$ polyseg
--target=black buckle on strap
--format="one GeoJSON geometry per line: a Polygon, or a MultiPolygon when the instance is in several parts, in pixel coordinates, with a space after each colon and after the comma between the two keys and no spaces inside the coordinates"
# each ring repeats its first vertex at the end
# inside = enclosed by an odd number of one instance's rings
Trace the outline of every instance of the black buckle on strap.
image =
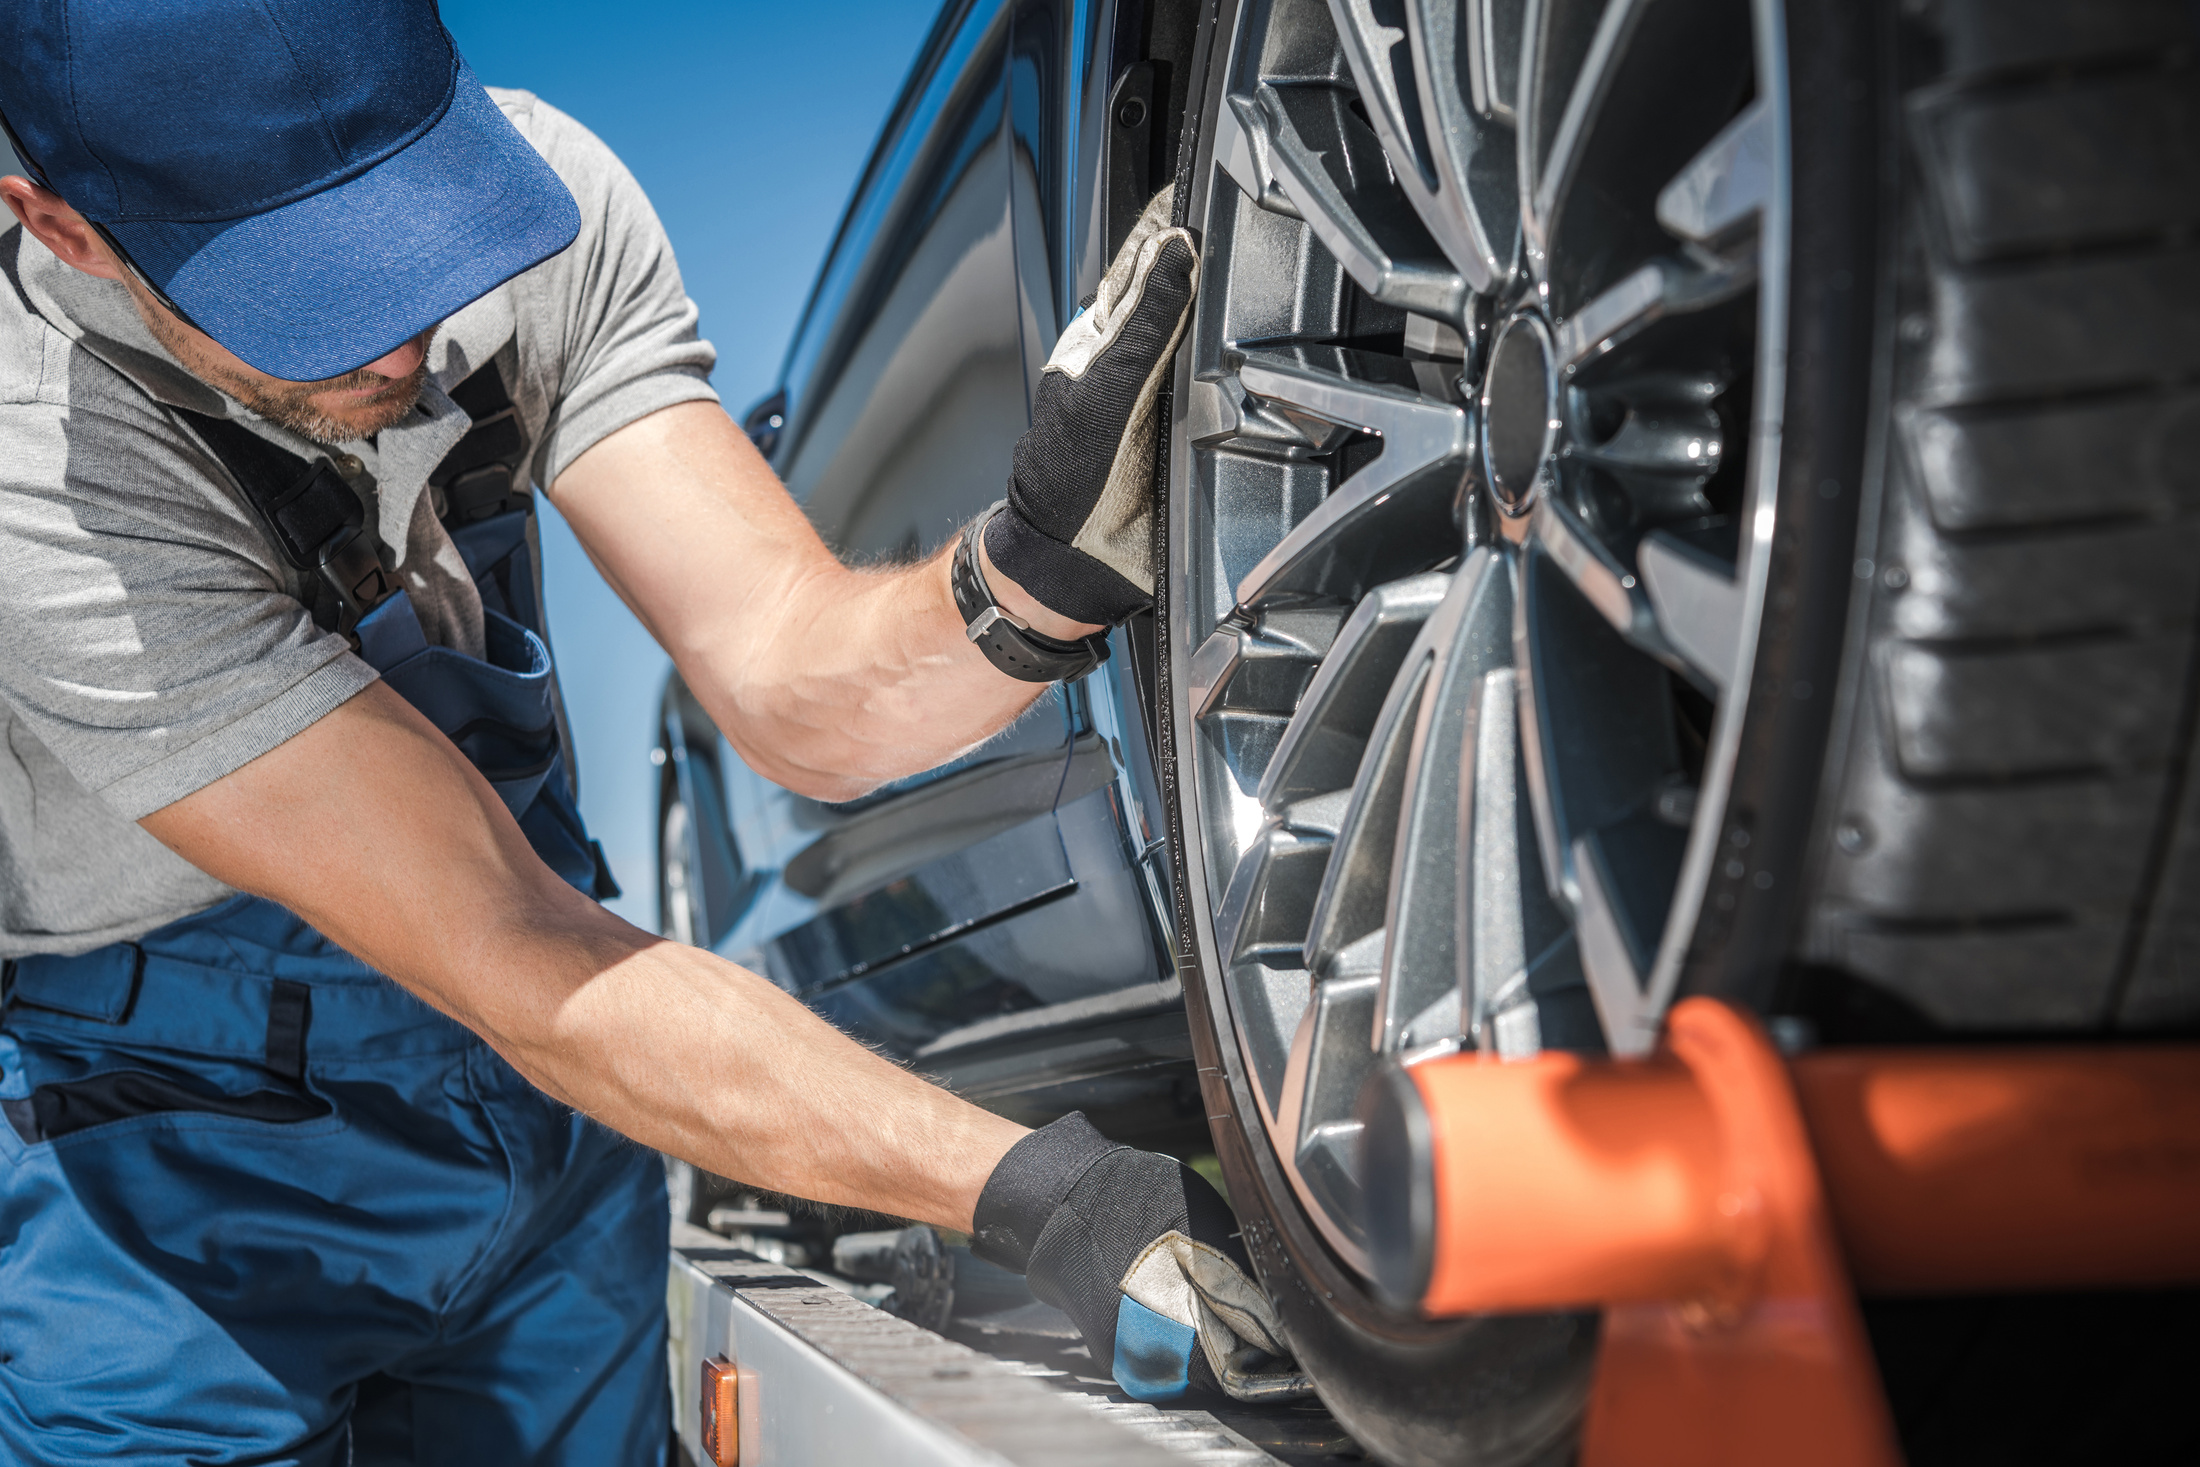
{"type": "Polygon", "coordinates": [[[331,537],[318,551],[317,573],[334,594],[341,609],[334,630],[348,636],[362,619],[391,594],[393,588],[366,534],[358,527],[351,527],[331,537]]]}
{"type": "Polygon", "coordinates": [[[977,546],[987,524],[1006,504],[1000,500],[973,521],[963,535],[951,562],[951,586],[958,609],[966,624],[966,635],[998,669],[1019,680],[1040,683],[1070,680],[1084,676],[1109,659],[1110,649],[1105,632],[1071,642],[1040,634],[999,606],[984,576],[977,546]]]}
{"type": "Polygon", "coordinates": [[[493,357],[451,391],[452,400],[472,419],[472,426],[428,477],[438,517],[453,531],[507,512],[532,510],[527,484],[524,429],[493,357]]]}
{"type": "Polygon", "coordinates": [[[198,437],[225,467],[292,567],[332,593],[314,607],[316,624],[350,638],[359,622],[395,589],[381,563],[375,535],[367,528],[365,506],[325,456],[308,461],[262,438],[239,423],[178,408],[173,411],[195,429],[198,437]]]}

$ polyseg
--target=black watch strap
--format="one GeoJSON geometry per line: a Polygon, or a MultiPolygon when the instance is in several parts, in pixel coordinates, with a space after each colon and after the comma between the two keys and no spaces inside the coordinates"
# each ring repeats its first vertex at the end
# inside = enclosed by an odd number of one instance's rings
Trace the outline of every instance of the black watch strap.
{"type": "Polygon", "coordinates": [[[1085,675],[1109,658],[1109,649],[1105,633],[1067,642],[1038,633],[1000,607],[986,581],[978,552],[978,541],[991,517],[1006,506],[1003,500],[976,518],[960,540],[951,564],[951,585],[958,610],[965,623],[968,637],[998,669],[1019,680],[1042,683],[1069,680],[1085,675]]]}

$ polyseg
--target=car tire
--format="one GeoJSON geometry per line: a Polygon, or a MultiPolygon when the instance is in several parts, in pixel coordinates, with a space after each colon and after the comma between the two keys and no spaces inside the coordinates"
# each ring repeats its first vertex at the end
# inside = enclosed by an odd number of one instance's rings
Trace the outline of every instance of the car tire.
{"type": "Polygon", "coordinates": [[[1163,780],[1171,813],[1179,957],[1215,1147],[1251,1253],[1325,1402],[1379,1459],[1396,1464],[1556,1462],[1569,1454],[1595,1360],[1594,1314],[1422,1322],[1378,1299],[1354,1214],[1353,1101],[1369,1073],[1460,1048],[1644,1051],[1674,997],[1709,992],[1754,1006],[1789,1043],[2152,1030],[2200,1021],[2200,815],[2185,771],[2195,729],[2200,487],[2200,107],[2192,11],[2167,0],[1791,0],[1434,5],[1252,0],[1215,11],[1185,122],[1177,208],[1202,241],[1202,296],[1170,401],[1156,611],[1163,780]],[[1533,30],[1512,74],[1491,57],[1533,30]]]}

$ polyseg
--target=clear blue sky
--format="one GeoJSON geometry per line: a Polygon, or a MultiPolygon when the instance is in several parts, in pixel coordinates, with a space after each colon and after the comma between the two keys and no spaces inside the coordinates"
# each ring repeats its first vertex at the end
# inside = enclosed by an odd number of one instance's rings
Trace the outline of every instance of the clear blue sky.
{"type": "MultiPolygon", "coordinates": [[[[484,83],[530,89],[588,125],[622,157],[652,199],[675,247],[705,335],[720,353],[713,384],[736,415],[771,386],[792,326],[859,169],[938,6],[934,0],[845,0],[815,5],[766,4],[751,0],[660,0],[616,7],[563,0],[443,0],[443,18],[484,83]]],[[[654,924],[654,774],[647,761],[666,658],[603,584],[553,510],[544,517],[549,618],[582,764],[582,811],[628,892],[614,907],[644,927],[654,924]]],[[[729,574],[739,574],[739,547],[730,547],[729,574]]]]}

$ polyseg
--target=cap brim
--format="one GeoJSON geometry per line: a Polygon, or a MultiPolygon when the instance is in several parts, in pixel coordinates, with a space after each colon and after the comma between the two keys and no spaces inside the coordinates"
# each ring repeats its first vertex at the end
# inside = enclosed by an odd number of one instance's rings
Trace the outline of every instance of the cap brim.
{"type": "Polygon", "coordinates": [[[579,212],[569,190],[461,63],[452,100],[442,119],[414,142],[354,179],[264,214],[216,223],[116,222],[108,226],[135,262],[195,324],[250,366],[284,380],[314,381],[337,377],[375,361],[505,281],[567,247],[579,233],[579,212]]]}

